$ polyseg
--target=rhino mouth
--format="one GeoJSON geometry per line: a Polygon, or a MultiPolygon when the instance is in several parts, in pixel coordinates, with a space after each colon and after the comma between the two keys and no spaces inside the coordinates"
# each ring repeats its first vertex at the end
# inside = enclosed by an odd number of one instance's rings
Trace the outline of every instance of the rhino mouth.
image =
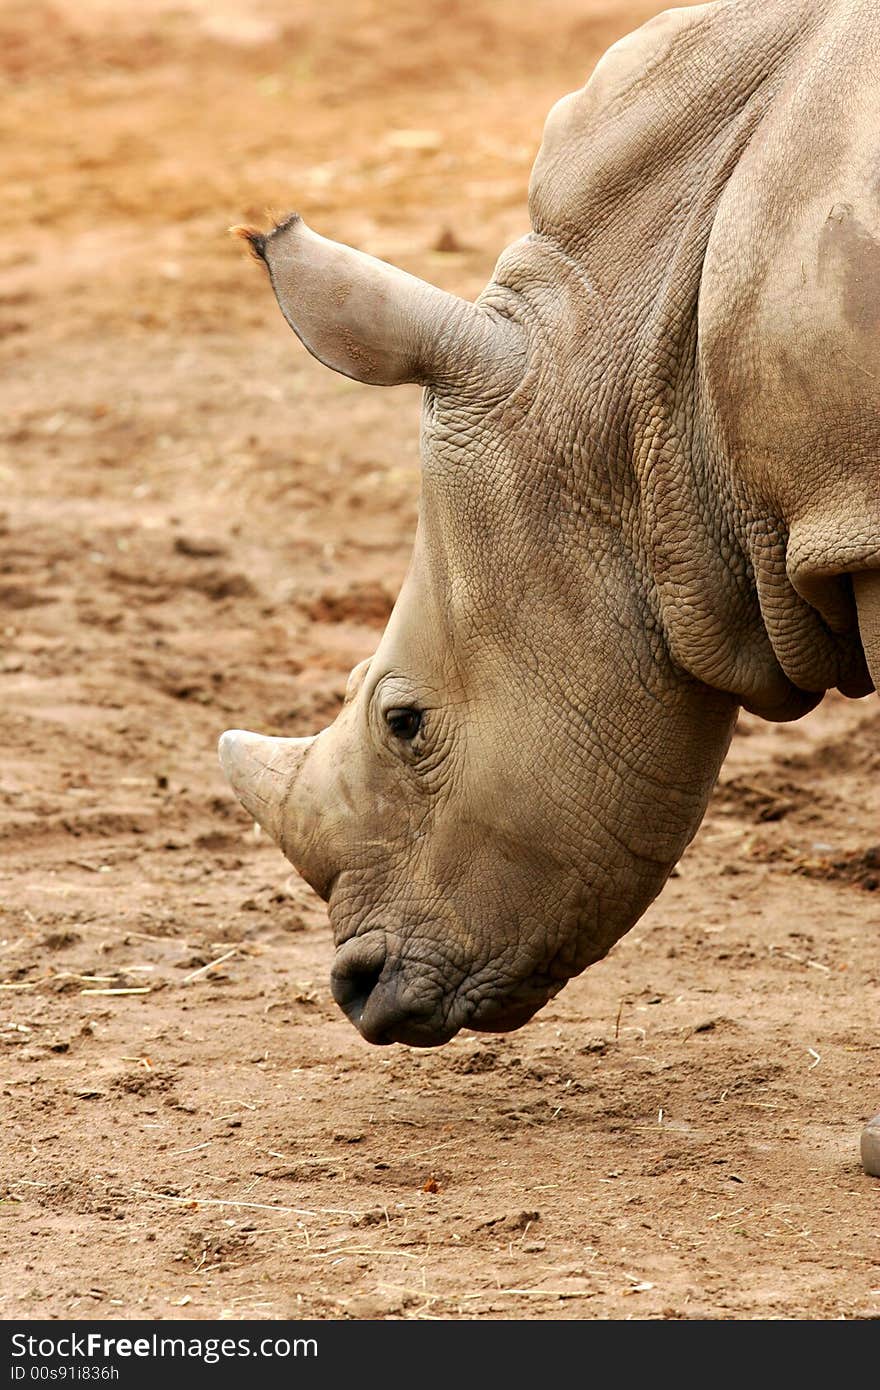
{"type": "Polygon", "coordinates": [[[516,997],[473,997],[473,982],[465,978],[453,989],[442,987],[433,974],[390,952],[385,930],[375,927],[345,940],[338,948],[331,973],[331,990],[335,1001],[366,1041],[380,1046],[396,1042],[415,1047],[437,1047],[451,1040],[464,1027],[475,1031],[504,1033],[516,1030],[526,1023],[562,985],[530,982],[516,997]]]}
{"type": "Polygon", "coordinates": [[[424,977],[414,978],[403,959],[390,954],[385,931],[378,927],[345,940],[338,948],[331,973],[331,991],[336,1002],[365,1040],[379,1046],[398,1042],[413,1046],[438,1046],[450,1040],[462,1025],[450,1016],[444,991],[424,977]]]}

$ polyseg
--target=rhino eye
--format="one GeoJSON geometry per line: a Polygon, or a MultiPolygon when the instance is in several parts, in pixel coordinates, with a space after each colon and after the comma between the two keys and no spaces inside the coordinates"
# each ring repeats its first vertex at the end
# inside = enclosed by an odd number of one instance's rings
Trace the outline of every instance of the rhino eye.
{"type": "Polygon", "coordinates": [[[414,739],[420,730],[422,719],[422,710],[410,708],[393,708],[386,713],[385,717],[386,723],[390,731],[396,738],[407,741],[414,739]]]}

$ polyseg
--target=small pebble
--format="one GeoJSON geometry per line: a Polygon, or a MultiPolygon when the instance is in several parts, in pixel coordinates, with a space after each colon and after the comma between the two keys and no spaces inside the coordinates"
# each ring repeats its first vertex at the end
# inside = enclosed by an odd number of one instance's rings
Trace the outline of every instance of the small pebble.
{"type": "Polygon", "coordinates": [[[868,1175],[880,1177],[880,1114],[876,1114],[866,1125],[861,1136],[861,1158],[864,1170],[868,1175]]]}

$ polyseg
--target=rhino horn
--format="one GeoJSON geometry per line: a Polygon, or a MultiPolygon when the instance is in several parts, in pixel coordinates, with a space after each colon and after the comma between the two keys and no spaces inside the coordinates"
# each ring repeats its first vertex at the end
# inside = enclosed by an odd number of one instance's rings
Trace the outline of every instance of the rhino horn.
{"type": "Polygon", "coordinates": [[[229,730],[221,736],[218,749],[221,766],[234,791],[246,809],[277,845],[281,843],[284,810],[288,795],[299,771],[304,757],[315,738],[281,738],[267,737],[242,730],[229,730]]]}
{"type": "Polygon", "coordinates": [[[299,215],[293,213],[266,235],[248,226],[231,229],[247,241],[255,257],[267,265],[272,286],[284,317],[311,354],[324,364],[349,377],[377,386],[410,383],[441,385],[485,374],[486,361],[500,354],[511,325],[486,310],[362,252],[327,239],[310,230],[299,215]]]}

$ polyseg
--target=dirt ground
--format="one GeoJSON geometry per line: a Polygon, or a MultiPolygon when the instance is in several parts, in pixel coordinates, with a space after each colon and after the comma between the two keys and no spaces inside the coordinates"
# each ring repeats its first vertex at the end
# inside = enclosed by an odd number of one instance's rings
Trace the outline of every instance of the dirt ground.
{"type": "Polygon", "coordinates": [[[61,0],[0,8],[4,196],[1,204],[0,679],[4,752],[0,765],[0,1317],[821,1318],[880,1317],[880,1184],[860,1170],[859,1129],[880,1106],[879,701],[832,698],[799,725],[772,726],[744,717],[702,831],[662,896],[634,931],[517,1035],[463,1034],[439,1051],[369,1048],[329,997],[330,942],[322,906],[245,819],[215,764],[216,735],[230,725],[294,735],[319,729],[337,709],[349,667],[373,650],[408,561],[418,497],[418,392],[357,387],[314,364],[286,330],[261,276],[226,235],[229,224],[297,206],[315,226],[467,295],[479,291],[501,247],[526,229],[525,187],[547,109],[582,80],[610,41],[659,8],[649,0],[454,0],[423,7],[408,0],[61,0]]]}

